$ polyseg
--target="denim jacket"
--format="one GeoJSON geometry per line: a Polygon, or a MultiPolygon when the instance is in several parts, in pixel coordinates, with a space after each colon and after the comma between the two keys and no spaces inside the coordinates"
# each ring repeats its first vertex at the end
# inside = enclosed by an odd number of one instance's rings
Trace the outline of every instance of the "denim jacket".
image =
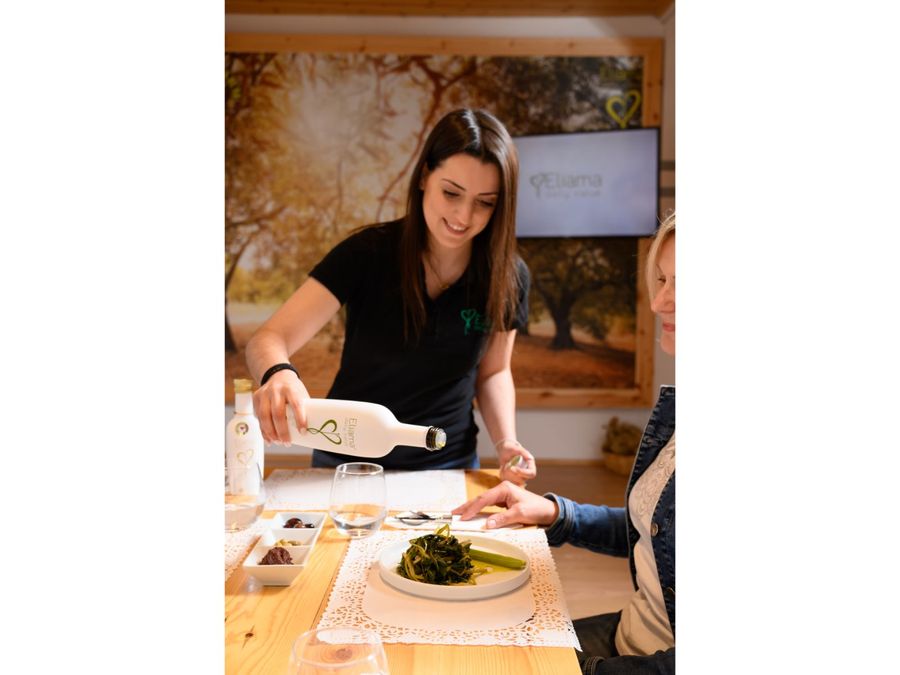
{"type": "MultiPolygon", "coordinates": [[[[637,591],[636,572],[633,551],[639,535],[630,518],[627,507],[629,496],[635,484],[671,438],[675,430],[675,386],[663,386],[645,429],[626,490],[625,507],[613,507],[581,504],[549,492],[545,496],[556,501],[559,507],[558,519],[545,531],[550,545],[557,546],[568,543],[594,551],[618,557],[628,557],[633,585],[637,591]]],[[[653,550],[668,617],[674,636],[675,632],[675,476],[674,472],[661,494],[653,515],[652,522],[656,533],[653,537],[653,550]]],[[[674,673],[674,648],[646,656],[618,656],[601,661],[592,672],[597,674],[622,675],[645,673],[674,673]]]]}

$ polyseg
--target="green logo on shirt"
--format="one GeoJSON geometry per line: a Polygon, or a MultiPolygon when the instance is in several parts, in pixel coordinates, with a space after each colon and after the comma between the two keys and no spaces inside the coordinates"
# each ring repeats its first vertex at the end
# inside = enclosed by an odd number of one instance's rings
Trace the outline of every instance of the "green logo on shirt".
{"type": "Polygon", "coordinates": [[[469,335],[470,329],[477,332],[486,333],[488,328],[484,317],[478,313],[476,309],[465,309],[460,312],[461,318],[465,321],[464,335],[469,335]]]}

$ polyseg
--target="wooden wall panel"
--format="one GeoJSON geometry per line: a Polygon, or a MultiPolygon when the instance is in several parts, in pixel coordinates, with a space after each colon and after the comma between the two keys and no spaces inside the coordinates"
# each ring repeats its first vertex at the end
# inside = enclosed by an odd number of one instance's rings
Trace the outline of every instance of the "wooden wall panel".
{"type": "Polygon", "coordinates": [[[416,16],[635,16],[644,15],[661,16],[674,0],[528,0],[482,0],[478,1],[464,0],[225,0],[226,14],[296,15],[373,15],[416,16]]]}

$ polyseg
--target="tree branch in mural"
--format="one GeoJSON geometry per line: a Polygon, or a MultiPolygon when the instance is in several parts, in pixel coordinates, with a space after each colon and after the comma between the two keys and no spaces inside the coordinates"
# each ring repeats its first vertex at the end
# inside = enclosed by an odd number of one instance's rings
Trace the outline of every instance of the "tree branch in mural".
{"type": "MultiPolygon", "coordinates": [[[[611,118],[607,110],[607,99],[624,96],[627,91],[640,90],[642,85],[641,59],[633,57],[562,57],[558,58],[530,57],[513,58],[493,57],[480,61],[477,75],[466,85],[469,92],[502,119],[513,136],[620,128],[619,120],[611,118]]],[[[639,127],[641,116],[639,100],[627,121],[629,127],[639,127]]]]}
{"type": "MultiPolygon", "coordinates": [[[[227,305],[228,289],[241,258],[248,247],[258,235],[266,231],[272,221],[284,211],[284,206],[273,206],[268,212],[248,220],[238,221],[232,221],[226,216],[225,230],[226,234],[226,265],[225,288],[226,305],[227,305]]],[[[228,319],[227,310],[225,316],[225,350],[230,351],[236,351],[237,347],[228,319]]]]}
{"type": "Polygon", "coordinates": [[[414,147],[407,160],[388,185],[379,201],[374,220],[380,223],[385,202],[391,193],[409,174],[420,151],[426,135],[436,121],[444,94],[451,86],[475,73],[477,60],[473,57],[453,59],[448,65],[447,72],[438,71],[428,65],[429,57],[414,56],[406,59],[400,59],[404,66],[395,68],[392,72],[400,73],[414,66],[423,72],[432,86],[429,104],[417,133],[414,147]]]}
{"type": "Polygon", "coordinates": [[[226,191],[225,218],[225,255],[226,259],[225,290],[226,305],[225,320],[225,347],[227,351],[236,351],[237,347],[227,313],[228,290],[241,259],[247,249],[260,234],[270,227],[273,220],[283,212],[285,207],[275,202],[271,181],[266,180],[265,139],[260,133],[267,115],[270,123],[275,109],[274,93],[282,87],[274,54],[226,54],[225,91],[226,114],[225,119],[226,143],[225,181],[226,191]]]}

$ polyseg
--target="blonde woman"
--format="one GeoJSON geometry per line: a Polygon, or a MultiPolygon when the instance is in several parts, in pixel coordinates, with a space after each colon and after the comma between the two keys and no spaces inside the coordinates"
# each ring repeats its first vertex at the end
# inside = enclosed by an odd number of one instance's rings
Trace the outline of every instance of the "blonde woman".
{"type": "MultiPolygon", "coordinates": [[[[583,650],[579,658],[583,674],[612,675],[675,673],[675,387],[663,386],[644,432],[626,491],[625,508],[580,504],[555,494],[537,495],[506,481],[454,510],[465,521],[489,505],[500,504],[508,509],[489,518],[488,529],[514,523],[546,525],[548,542],[555,547],[568,542],[600,553],[628,558],[635,591],[625,608],[618,612],[576,620],[574,626],[583,650]]],[[[675,357],[675,214],[663,221],[651,245],[646,273],[651,296],[651,309],[662,320],[661,350],[675,357]]]]}

